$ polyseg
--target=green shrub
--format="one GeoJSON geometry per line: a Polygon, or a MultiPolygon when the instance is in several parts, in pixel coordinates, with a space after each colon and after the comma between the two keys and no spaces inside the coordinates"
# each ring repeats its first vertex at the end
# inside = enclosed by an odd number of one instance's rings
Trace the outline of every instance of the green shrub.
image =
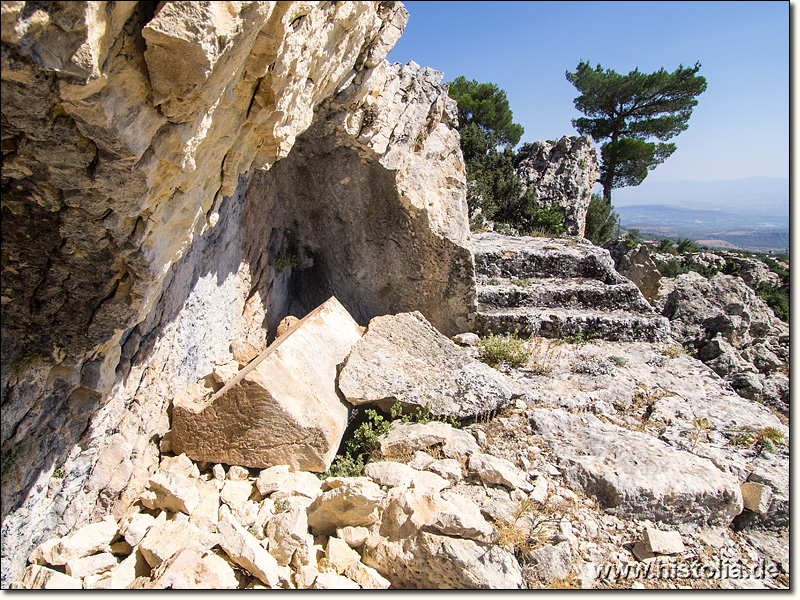
{"type": "Polygon", "coordinates": [[[298,266],[299,262],[297,257],[293,255],[286,253],[282,250],[277,253],[275,260],[274,267],[277,272],[281,272],[288,267],[293,268],[298,266]]]}
{"type": "Polygon", "coordinates": [[[686,238],[679,238],[677,245],[677,254],[684,254],[702,251],[701,249],[693,240],[686,238]]]}
{"type": "Polygon", "coordinates": [[[614,231],[618,224],[618,215],[612,209],[612,205],[608,202],[599,194],[593,194],[587,210],[585,229],[584,237],[596,245],[601,245],[613,237],[614,231]]]}
{"type": "Polygon", "coordinates": [[[661,253],[673,254],[677,254],[677,250],[676,250],[674,245],[670,239],[664,238],[659,243],[657,247],[657,251],[661,253]]]}
{"type": "Polygon", "coordinates": [[[479,356],[480,360],[493,367],[497,367],[502,363],[506,363],[514,367],[524,367],[528,362],[531,357],[531,353],[524,341],[518,338],[518,330],[511,334],[496,336],[491,334],[487,337],[480,340],[478,344],[480,354],[479,356]]]}
{"type": "Polygon", "coordinates": [[[766,282],[762,282],[757,286],[756,294],[765,301],[767,305],[771,308],[777,317],[787,323],[789,323],[790,310],[789,285],[779,286],[772,286],[766,282]]]}
{"type": "Polygon", "coordinates": [[[732,276],[740,276],[740,265],[730,259],[726,259],[726,262],[722,270],[724,274],[732,276]]]}

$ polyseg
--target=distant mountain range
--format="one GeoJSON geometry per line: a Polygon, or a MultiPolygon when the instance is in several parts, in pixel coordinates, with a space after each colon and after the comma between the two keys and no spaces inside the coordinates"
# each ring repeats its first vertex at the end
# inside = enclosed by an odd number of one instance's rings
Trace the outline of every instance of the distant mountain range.
{"type": "Polygon", "coordinates": [[[789,180],[778,178],[747,178],[727,181],[698,181],[646,182],[642,186],[614,190],[612,198],[615,209],[620,216],[622,226],[664,237],[678,236],[696,239],[712,239],[723,240],[749,250],[785,249],[789,244],[789,180]]]}

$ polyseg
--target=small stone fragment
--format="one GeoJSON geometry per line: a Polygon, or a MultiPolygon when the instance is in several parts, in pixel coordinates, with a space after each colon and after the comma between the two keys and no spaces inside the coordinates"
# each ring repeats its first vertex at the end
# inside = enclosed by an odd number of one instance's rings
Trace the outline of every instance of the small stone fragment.
{"type": "Polygon", "coordinates": [[[155,507],[173,512],[181,512],[189,516],[199,503],[199,493],[193,482],[186,476],[159,469],[149,480],[150,489],[156,494],[155,507]]]}
{"type": "Polygon", "coordinates": [[[282,336],[298,323],[299,323],[299,318],[290,315],[283,318],[280,322],[277,328],[276,334],[276,338],[280,338],[282,336]]]}
{"type": "Polygon", "coordinates": [[[289,478],[289,465],[277,465],[261,471],[256,481],[256,485],[261,495],[268,495],[281,489],[281,485],[289,478]]]}
{"type": "Polygon", "coordinates": [[[359,585],[347,577],[327,572],[318,574],[312,586],[312,589],[322,590],[329,589],[360,589],[359,585]]]}
{"type": "Polygon", "coordinates": [[[119,564],[115,556],[109,553],[102,553],[91,556],[78,558],[68,561],[65,568],[67,575],[80,579],[108,571],[119,564]]]}
{"type": "Polygon", "coordinates": [[[278,563],[274,557],[261,546],[256,538],[242,527],[231,514],[230,509],[226,506],[222,506],[220,510],[220,517],[218,526],[219,538],[219,544],[232,560],[271,588],[278,588],[280,581],[280,571],[278,563]]]}
{"type": "Polygon", "coordinates": [[[82,589],[83,586],[81,580],[40,565],[33,564],[27,566],[23,572],[18,583],[20,589],[82,589]]]}
{"type": "Polygon", "coordinates": [[[260,352],[259,348],[252,343],[241,338],[236,338],[231,344],[230,350],[234,358],[240,365],[244,366],[257,357],[260,352]]]}
{"type": "Polygon", "coordinates": [[[222,489],[220,495],[220,501],[231,507],[234,511],[243,506],[253,493],[253,487],[251,481],[239,481],[227,480],[222,489]]]}
{"type": "Polygon", "coordinates": [[[334,566],[337,574],[342,575],[348,566],[352,563],[360,561],[360,555],[355,551],[343,540],[334,536],[329,537],[325,552],[327,560],[334,566]]]}
{"type": "Polygon", "coordinates": [[[234,465],[229,468],[227,475],[227,479],[234,481],[246,481],[249,476],[249,470],[243,466],[234,465]]]}
{"type": "Polygon", "coordinates": [[[92,555],[98,552],[109,551],[111,542],[117,534],[117,524],[113,517],[107,516],[101,521],[81,528],[61,539],[54,545],[50,540],[39,546],[39,552],[35,555],[48,564],[55,565],[64,565],[70,560],[92,555]]]}
{"type": "Polygon", "coordinates": [[[363,589],[388,589],[391,585],[390,581],[380,575],[377,570],[358,561],[350,564],[344,571],[344,576],[354,581],[363,589]]]}
{"type": "Polygon", "coordinates": [[[747,482],[740,485],[741,489],[745,508],[759,514],[764,514],[768,511],[772,496],[772,488],[763,484],[751,482],[747,482]]]}
{"type": "Polygon", "coordinates": [[[470,456],[468,465],[470,470],[475,472],[478,477],[484,482],[488,484],[497,484],[502,485],[511,489],[520,489],[526,492],[532,491],[533,487],[529,482],[526,474],[519,469],[509,461],[504,459],[481,453],[475,453],[470,456]]]}
{"type": "Polygon", "coordinates": [[[656,554],[676,554],[684,552],[685,548],[679,532],[675,531],[661,531],[651,527],[646,527],[643,534],[643,542],[646,549],[656,554]]]}
{"type": "Polygon", "coordinates": [[[336,536],[344,540],[352,548],[356,548],[360,547],[365,543],[369,536],[369,530],[365,527],[361,527],[345,526],[347,527],[338,528],[336,532],[336,536]]]}
{"type": "Polygon", "coordinates": [[[651,552],[645,543],[641,541],[637,541],[634,545],[632,549],[632,553],[637,560],[641,562],[651,562],[657,558],[655,554],[651,552]]]}
{"type": "Polygon", "coordinates": [[[208,549],[217,543],[217,536],[201,530],[190,523],[172,520],[151,527],[138,547],[148,563],[155,568],[175,553],[179,549],[196,546],[202,549],[208,549]]]}
{"type": "Polygon", "coordinates": [[[294,507],[272,517],[267,524],[265,531],[268,549],[271,555],[275,557],[279,564],[284,566],[289,564],[295,551],[306,542],[308,531],[308,523],[306,511],[301,508],[294,507]]]}

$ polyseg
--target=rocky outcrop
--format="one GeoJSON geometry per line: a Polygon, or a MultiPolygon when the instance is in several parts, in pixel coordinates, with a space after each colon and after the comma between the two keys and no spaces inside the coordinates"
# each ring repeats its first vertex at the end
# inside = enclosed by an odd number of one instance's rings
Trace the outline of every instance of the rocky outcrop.
{"type": "Polygon", "coordinates": [[[659,298],[661,274],[651,256],[647,246],[639,243],[635,248],[629,249],[625,240],[612,240],[602,247],[608,249],[615,264],[615,268],[619,273],[633,282],[640,290],[646,299],[651,305],[655,305],[659,298]]]}
{"type": "Polygon", "coordinates": [[[537,202],[543,207],[558,207],[564,210],[566,234],[583,237],[585,229],[586,214],[598,173],[597,152],[592,146],[593,142],[590,136],[564,136],[557,141],[540,141],[523,145],[519,152],[515,171],[525,191],[531,188],[535,189],[537,202]]]}
{"type": "Polygon", "coordinates": [[[662,314],[669,318],[675,336],[690,346],[705,363],[728,381],[739,394],[750,399],[760,399],[786,413],[789,406],[787,362],[788,358],[789,329],[742,279],[720,273],[709,279],[693,272],[679,276],[662,287],[662,314]]]}
{"type": "Polygon", "coordinates": [[[479,309],[478,327],[484,332],[500,333],[517,331],[523,336],[567,337],[571,336],[596,337],[610,340],[663,339],[670,333],[664,317],[657,316],[635,285],[616,272],[608,252],[580,238],[560,239],[504,236],[492,233],[474,234],[471,243],[476,263],[479,309]]]}
{"type": "Polygon", "coordinates": [[[433,328],[419,312],[375,318],[371,321],[367,333],[354,347],[342,369],[338,381],[339,389],[352,405],[375,404],[388,413],[396,401],[406,410],[427,409],[435,416],[450,416],[462,419],[479,415],[509,405],[517,395],[511,382],[495,370],[468,356],[453,342],[433,328]]]}
{"type": "Polygon", "coordinates": [[[299,3],[77,3],[62,4],[6,3],[3,14],[3,334],[2,339],[3,573],[19,572],[25,550],[57,527],[62,534],[111,510],[120,515],[144,486],[169,422],[170,399],[180,389],[228,363],[228,345],[236,339],[261,352],[280,321],[291,311],[300,318],[334,293],[362,324],[385,311],[419,310],[447,334],[464,330],[474,306],[473,258],[463,244],[468,235],[464,177],[452,104],[437,72],[415,66],[390,66],[382,61],[404,27],[408,12],[397,2],[299,3]]]}
{"type": "Polygon", "coordinates": [[[645,434],[629,431],[612,424],[606,425],[593,415],[581,418],[562,411],[537,409],[529,413],[535,430],[550,444],[565,469],[567,479],[576,486],[597,497],[604,506],[612,508],[617,515],[635,515],[674,524],[684,522],[707,523],[728,523],[742,511],[743,503],[738,480],[715,467],[712,462],[673,448],[663,442],[645,434]]]}

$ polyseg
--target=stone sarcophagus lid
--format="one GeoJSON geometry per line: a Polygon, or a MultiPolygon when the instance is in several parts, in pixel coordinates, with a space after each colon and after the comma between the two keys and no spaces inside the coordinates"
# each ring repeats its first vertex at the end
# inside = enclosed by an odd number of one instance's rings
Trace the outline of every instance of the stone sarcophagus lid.
{"type": "Polygon", "coordinates": [[[211,395],[197,394],[201,386],[188,386],[173,402],[172,450],[177,454],[184,453],[194,460],[259,468],[285,464],[296,470],[321,472],[328,469],[339,447],[348,419],[348,406],[336,392],[337,367],[343,362],[363,333],[362,329],[335,297],[331,297],[280,337],[222,388],[211,395]]]}

